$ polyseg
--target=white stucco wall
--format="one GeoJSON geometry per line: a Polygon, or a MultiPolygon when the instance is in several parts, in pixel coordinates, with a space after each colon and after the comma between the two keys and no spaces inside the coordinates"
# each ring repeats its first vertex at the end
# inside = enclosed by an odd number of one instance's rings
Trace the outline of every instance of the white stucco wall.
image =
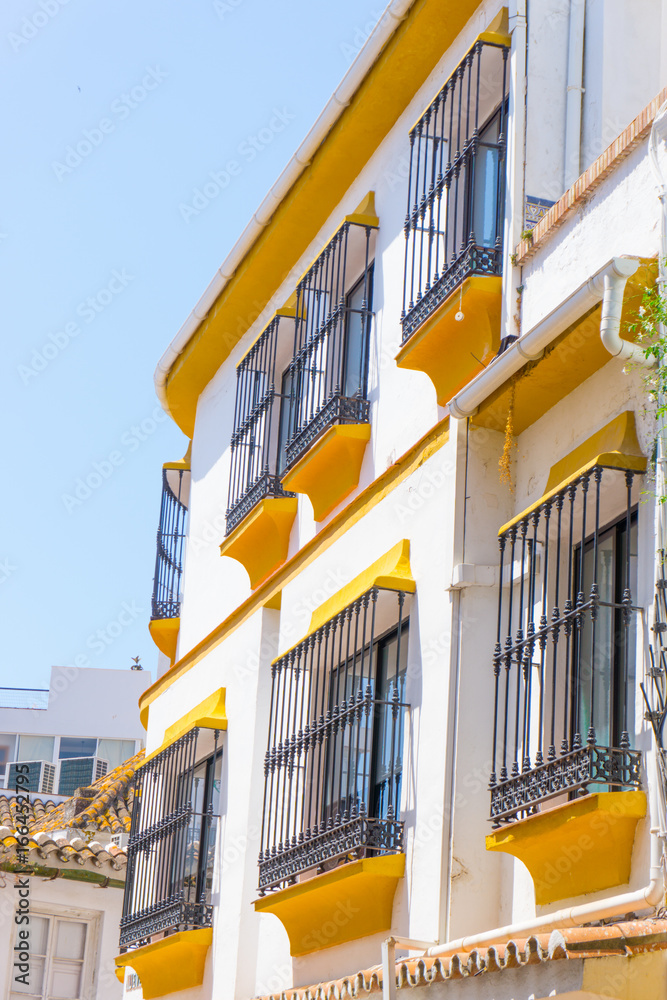
{"type": "MultiPolygon", "coordinates": [[[[254,913],[272,660],[304,636],[312,610],[404,537],[410,541],[410,562],[417,589],[411,610],[406,699],[412,705],[407,729],[401,811],[406,827],[407,869],[395,898],[392,930],[419,939],[454,937],[530,917],[535,911],[532,881],[520,862],[486,851],[492,725],[492,662],[498,595],[492,568],[479,585],[452,590],[454,566],[496,567],[498,527],[542,495],[551,465],[626,408],[635,411],[642,448],[649,454],[651,433],[641,379],[612,360],[524,431],[517,439],[514,494],[499,481],[498,462],[505,442],[503,433],[451,420],[449,441],[304,565],[282,590],[280,611],[260,608],[204,653],[150,705],[148,750],[160,746],[166,728],[219,687],[226,688],[229,725],[223,738],[222,807],[214,897],[214,938],[203,987],[179,995],[185,1000],[247,997],[338,977],[379,963],[381,934],[291,959],[287,934],[277,918],[254,913]]],[[[356,495],[367,487],[444,416],[427,376],[397,368],[393,360],[400,341],[408,130],[499,6],[488,1],[481,8],[408,107],[273,298],[272,305],[250,327],[199,399],[192,453],[192,490],[178,653],[183,658],[250,595],[247,573],[237,561],[219,556],[227,501],[236,365],[341,219],[374,189],[380,225],[377,240],[370,374],[371,434],[356,495]]],[[[656,256],[658,245],[658,201],[643,142],[626,158],[522,267],[522,330],[527,331],[564,301],[614,255],[656,256]]],[[[619,0],[620,18],[588,0],[587,79],[591,81],[582,128],[587,151],[595,149],[611,120],[623,128],[658,91],[663,3],[640,3],[639,21],[656,28],[648,56],[639,56],[642,32],[628,24],[632,8],[619,0]],[[645,75],[625,93],[617,64],[623,37],[633,66],[648,64],[645,75]],[[600,37],[604,50],[598,57],[588,49],[600,37]]],[[[526,194],[556,199],[561,193],[567,27],[563,3],[530,5],[526,194]]],[[[640,507],[640,604],[651,603],[653,543],[652,507],[640,507]]],[[[309,500],[302,495],[290,542],[291,557],[336,514],[316,526],[309,500]]],[[[648,874],[648,820],[639,829],[630,885],[640,886],[648,874]]],[[[638,698],[635,710],[640,749],[650,745],[638,698]]]]}
{"type": "MultiPolygon", "coordinates": [[[[36,915],[68,917],[88,922],[88,934],[86,971],[92,974],[92,982],[85,976],[93,992],[85,991],[86,1000],[120,1000],[123,994],[123,987],[116,977],[114,959],[118,952],[119,923],[122,911],[123,890],[115,888],[102,889],[97,886],[63,879],[47,882],[41,878],[31,877],[29,881],[30,897],[30,912],[36,915]]],[[[0,966],[0,989],[3,997],[9,996],[11,980],[14,974],[12,950],[14,945],[15,926],[14,919],[17,903],[17,894],[13,875],[3,874],[0,880],[0,966]]]]}

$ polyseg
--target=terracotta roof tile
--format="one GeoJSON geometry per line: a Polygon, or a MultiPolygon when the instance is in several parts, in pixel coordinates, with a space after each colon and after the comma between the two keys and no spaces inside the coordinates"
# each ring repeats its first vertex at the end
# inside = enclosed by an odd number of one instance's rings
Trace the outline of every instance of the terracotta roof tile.
{"type": "MultiPolygon", "coordinates": [[[[396,962],[397,988],[415,988],[438,982],[460,979],[564,959],[603,958],[612,955],[630,955],[650,951],[667,949],[667,920],[652,918],[599,926],[567,928],[519,939],[500,941],[467,953],[458,952],[450,956],[424,956],[396,962]]],[[[266,1000],[348,1000],[382,989],[382,967],[376,966],[338,980],[270,995],[266,1000]]]]}
{"type": "MultiPolygon", "coordinates": [[[[131,780],[144,755],[143,750],[89,787],[77,790],[74,796],[58,804],[51,799],[34,798],[26,807],[26,812],[22,814],[29,828],[29,863],[55,863],[123,871],[127,862],[125,850],[111,844],[105,846],[88,836],[102,832],[129,833],[133,798],[131,780]],[[74,831],[68,836],[53,837],[58,831],[74,831]]],[[[19,810],[15,798],[0,794],[0,865],[17,863],[16,815],[19,810]]]]}

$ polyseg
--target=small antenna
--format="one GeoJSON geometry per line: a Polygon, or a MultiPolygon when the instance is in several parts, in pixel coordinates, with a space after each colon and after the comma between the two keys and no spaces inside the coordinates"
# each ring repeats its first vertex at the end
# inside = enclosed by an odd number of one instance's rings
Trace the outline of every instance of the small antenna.
{"type": "Polygon", "coordinates": [[[140,662],[140,656],[132,657],[133,663],[130,669],[137,671],[142,671],[143,668],[140,662]]]}

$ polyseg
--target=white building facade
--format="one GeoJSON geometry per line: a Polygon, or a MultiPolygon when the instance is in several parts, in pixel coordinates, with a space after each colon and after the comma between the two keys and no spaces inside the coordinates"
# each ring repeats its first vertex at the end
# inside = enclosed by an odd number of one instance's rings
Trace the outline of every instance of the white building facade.
{"type": "Polygon", "coordinates": [[[61,666],[52,666],[49,689],[0,688],[0,787],[13,790],[17,763],[29,764],[31,771],[30,791],[52,795],[71,796],[77,787],[90,784],[131,757],[144,746],[145,736],[139,717],[138,698],[151,683],[151,673],[138,670],[102,670],[61,666]]]}
{"type": "Polygon", "coordinates": [[[430,987],[463,996],[660,996],[665,983],[665,926],[651,923],[663,899],[664,773],[651,722],[659,732],[663,708],[661,479],[655,475],[655,368],[633,339],[659,293],[662,216],[660,193],[667,9],[662,2],[462,2],[394,0],[324,112],[157,367],[157,394],[193,444],[185,460],[165,464],[152,632],[167,661],[141,701],[148,756],[140,768],[118,966],[126,969],[126,997],[242,998],[300,990],[350,976],[352,995],[374,986],[369,968],[390,998],[395,954],[440,957],[441,979],[468,980],[430,987]],[[636,914],[636,927],[619,931],[625,964],[610,984],[602,938],[636,914]],[[510,977],[491,977],[526,939],[510,977]],[[534,969],[562,953],[581,961],[534,969]]]}

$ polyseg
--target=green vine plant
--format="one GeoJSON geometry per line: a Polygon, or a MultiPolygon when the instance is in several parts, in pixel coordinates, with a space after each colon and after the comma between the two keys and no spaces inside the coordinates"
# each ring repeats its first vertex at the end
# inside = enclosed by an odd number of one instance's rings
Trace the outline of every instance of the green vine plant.
{"type": "MultiPolygon", "coordinates": [[[[641,303],[633,319],[626,327],[646,358],[657,363],[651,369],[640,368],[642,380],[648,397],[652,404],[652,408],[656,423],[667,415],[667,366],[664,361],[667,356],[667,296],[662,292],[659,282],[644,289],[641,303]]],[[[648,491],[641,491],[654,497],[661,504],[667,503],[667,496],[648,491]]],[[[654,481],[657,452],[657,440],[653,450],[654,481]]],[[[625,367],[628,371],[639,369],[638,365],[631,363],[625,367]]]]}

